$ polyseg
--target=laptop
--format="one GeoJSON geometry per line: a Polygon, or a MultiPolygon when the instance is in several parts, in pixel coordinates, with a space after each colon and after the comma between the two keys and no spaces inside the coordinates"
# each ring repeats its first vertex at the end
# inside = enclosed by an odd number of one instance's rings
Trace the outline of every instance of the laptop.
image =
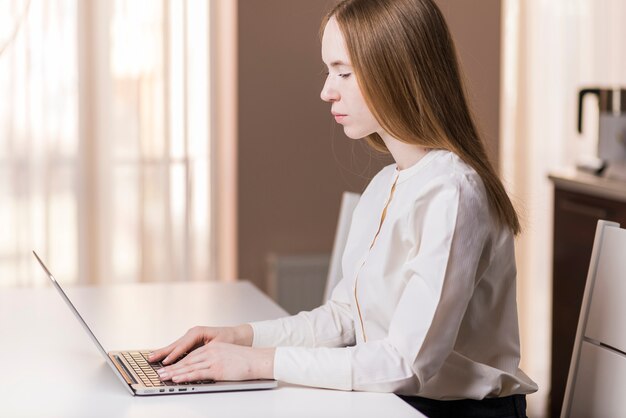
{"type": "Polygon", "coordinates": [[[134,396],[166,395],[190,393],[270,389],[277,387],[277,382],[273,380],[219,381],[214,380],[182,383],[176,383],[169,381],[161,382],[156,371],[164,366],[159,362],[151,363],[146,360],[150,350],[114,351],[107,352],[101,344],[51,273],[37,254],[33,251],[37,260],[61,296],[103,356],[106,362],[126,388],[134,396]]]}

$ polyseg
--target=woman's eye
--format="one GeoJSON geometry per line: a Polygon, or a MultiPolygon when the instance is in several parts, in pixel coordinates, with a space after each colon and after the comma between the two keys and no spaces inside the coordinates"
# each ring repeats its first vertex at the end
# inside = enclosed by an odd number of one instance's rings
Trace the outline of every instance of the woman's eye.
{"type": "Polygon", "coordinates": [[[350,77],[351,73],[342,73],[337,75],[340,75],[338,76],[345,79],[349,77],[350,77]]]}

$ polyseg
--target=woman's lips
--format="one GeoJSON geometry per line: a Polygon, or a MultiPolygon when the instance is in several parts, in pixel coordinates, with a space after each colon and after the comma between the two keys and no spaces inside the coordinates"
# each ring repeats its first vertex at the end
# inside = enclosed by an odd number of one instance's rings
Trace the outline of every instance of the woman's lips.
{"type": "Polygon", "coordinates": [[[334,119],[335,117],[336,122],[341,123],[343,120],[347,115],[343,114],[333,113],[334,119]]]}

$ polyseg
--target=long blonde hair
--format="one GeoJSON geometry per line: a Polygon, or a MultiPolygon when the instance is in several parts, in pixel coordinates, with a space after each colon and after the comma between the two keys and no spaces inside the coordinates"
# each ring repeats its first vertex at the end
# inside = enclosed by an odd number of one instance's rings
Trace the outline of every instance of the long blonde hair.
{"type": "MultiPolygon", "coordinates": [[[[453,152],[480,175],[487,193],[490,206],[502,224],[508,226],[516,235],[522,230],[517,214],[504,188],[488,158],[469,109],[456,55],[455,47],[442,13],[433,0],[344,0],[331,9],[322,22],[322,31],[331,17],[335,18],[345,39],[346,45],[359,86],[370,110],[386,132],[404,142],[434,149],[443,149],[453,152]]],[[[368,142],[379,151],[388,152],[381,137],[375,133],[367,137],[368,142]]]]}

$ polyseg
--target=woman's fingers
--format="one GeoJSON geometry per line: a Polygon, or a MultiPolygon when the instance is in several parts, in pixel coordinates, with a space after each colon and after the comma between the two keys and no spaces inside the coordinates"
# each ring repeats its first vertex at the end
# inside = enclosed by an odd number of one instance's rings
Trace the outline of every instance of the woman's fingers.
{"type": "Polygon", "coordinates": [[[172,352],[172,351],[179,343],[182,338],[177,340],[173,343],[165,347],[156,350],[150,353],[148,358],[150,362],[158,362],[172,352]]]}
{"type": "Polygon", "coordinates": [[[202,344],[202,333],[201,331],[202,327],[195,327],[191,329],[184,335],[173,343],[166,347],[155,351],[149,355],[149,361],[154,362],[162,360],[162,364],[170,364],[176,361],[186,353],[191,351],[197,346],[202,344]]]}
{"type": "MultiPolygon", "coordinates": [[[[212,366],[219,356],[215,357],[218,353],[214,347],[215,346],[219,347],[223,346],[220,343],[216,344],[210,344],[199,347],[177,363],[164,367],[157,371],[161,380],[186,381],[193,381],[194,379],[186,377],[182,380],[175,380],[176,375],[177,376],[182,379],[182,376],[186,376],[190,373],[198,371],[207,370],[212,366]]],[[[203,373],[204,379],[213,379],[216,377],[203,373]]]]}
{"type": "Polygon", "coordinates": [[[195,346],[195,342],[187,340],[183,341],[174,347],[174,349],[164,358],[162,362],[165,366],[176,362],[188,352],[195,346]]]}
{"type": "Polygon", "coordinates": [[[171,375],[176,371],[180,370],[194,364],[204,362],[208,359],[207,346],[201,346],[189,354],[179,361],[171,365],[167,365],[167,370],[171,375]]]}
{"type": "Polygon", "coordinates": [[[177,362],[171,365],[170,367],[183,366],[188,366],[188,365],[204,361],[205,357],[207,357],[205,353],[206,346],[200,346],[185,356],[177,362]]]}

